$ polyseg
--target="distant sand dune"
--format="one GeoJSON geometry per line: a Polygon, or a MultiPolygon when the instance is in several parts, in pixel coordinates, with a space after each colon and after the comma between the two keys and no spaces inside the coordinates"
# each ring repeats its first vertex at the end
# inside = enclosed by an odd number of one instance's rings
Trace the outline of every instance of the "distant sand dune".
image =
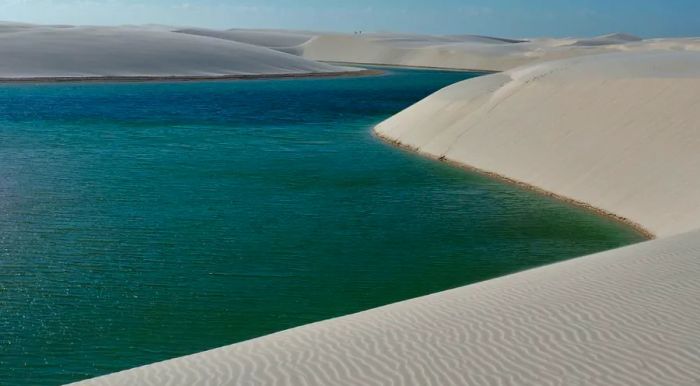
{"type": "Polygon", "coordinates": [[[319,61],[443,68],[501,71],[524,65],[554,60],[605,53],[634,51],[645,52],[652,50],[672,51],[687,50],[695,51],[700,50],[700,39],[655,39],[645,40],[629,34],[618,33],[589,38],[552,38],[514,39],[475,35],[429,35],[386,33],[371,33],[351,34],[302,31],[233,29],[224,31],[199,28],[171,28],[179,33],[211,37],[261,46],[319,61]]]}
{"type": "Polygon", "coordinates": [[[645,40],[626,34],[614,34],[588,39],[546,39],[542,38],[524,40],[502,39],[469,35],[445,37],[387,34],[342,35],[322,34],[302,45],[303,56],[312,60],[428,67],[501,71],[528,64],[588,55],[626,51],[673,50],[700,50],[700,41],[693,39],[667,39],[645,40]]]}
{"type": "Polygon", "coordinates": [[[222,31],[198,28],[189,28],[187,29],[180,29],[175,32],[196,35],[213,37],[266,47],[280,51],[297,55],[302,53],[301,45],[313,38],[316,34],[311,32],[295,31],[255,30],[239,30],[235,29],[222,31]]]}
{"type": "Polygon", "coordinates": [[[584,39],[578,40],[572,45],[587,46],[598,46],[603,45],[624,44],[632,42],[638,42],[643,40],[639,37],[627,34],[619,34],[613,34],[601,36],[589,39],[584,39]]]}
{"type": "Polygon", "coordinates": [[[343,72],[356,70],[316,62],[263,47],[236,42],[172,32],[162,28],[134,27],[98,27],[38,26],[23,24],[1,23],[0,31],[0,79],[94,78],[99,77],[192,77],[241,76],[343,72]]]}

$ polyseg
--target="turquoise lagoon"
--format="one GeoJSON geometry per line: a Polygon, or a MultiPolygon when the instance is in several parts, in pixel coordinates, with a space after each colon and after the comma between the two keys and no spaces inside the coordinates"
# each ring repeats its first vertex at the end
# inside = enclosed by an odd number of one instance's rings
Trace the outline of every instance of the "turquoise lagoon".
{"type": "Polygon", "coordinates": [[[352,78],[169,83],[40,84],[0,86],[0,385],[53,385],[95,376],[240,341],[303,324],[342,315],[638,241],[642,236],[621,224],[556,200],[388,146],[370,134],[375,124],[442,87],[480,74],[475,73],[400,69],[387,69],[386,75],[352,78]]]}

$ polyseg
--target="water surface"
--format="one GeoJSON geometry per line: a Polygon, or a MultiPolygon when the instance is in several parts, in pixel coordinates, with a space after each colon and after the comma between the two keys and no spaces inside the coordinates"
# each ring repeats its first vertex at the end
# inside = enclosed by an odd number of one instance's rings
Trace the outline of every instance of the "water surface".
{"type": "Polygon", "coordinates": [[[641,240],[639,235],[620,224],[532,192],[413,155],[380,142],[369,133],[372,126],[441,87],[478,74],[414,70],[391,70],[385,77],[174,83],[0,85],[0,385],[52,385],[90,377],[248,339],[275,331],[442,290],[641,240]]]}

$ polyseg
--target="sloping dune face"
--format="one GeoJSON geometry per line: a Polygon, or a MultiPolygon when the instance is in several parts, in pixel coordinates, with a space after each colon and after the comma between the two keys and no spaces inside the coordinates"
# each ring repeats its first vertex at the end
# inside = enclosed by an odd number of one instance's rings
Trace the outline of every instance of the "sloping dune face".
{"type": "Polygon", "coordinates": [[[312,32],[298,31],[268,30],[254,30],[234,29],[221,31],[208,29],[196,28],[177,29],[176,32],[194,35],[212,37],[265,47],[280,51],[298,55],[302,53],[301,45],[307,42],[318,34],[312,32]]]}
{"type": "Polygon", "coordinates": [[[96,27],[40,26],[17,24],[2,24],[0,30],[0,79],[83,77],[198,77],[250,75],[299,74],[348,71],[348,69],[315,62],[303,58],[262,47],[226,40],[171,32],[165,29],[133,27],[96,27]]]}
{"type": "Polygon", "coordinates": [[[639,224],[658,236],[667,236],[700,227],[700,151],[700,126],[700,52],[650,52],[612,54],[584,57],[517,68],[507,72],[460,83],[444,89],[379,125],[376,130],[380,135],[428,154],[501,175],[613,213],[639,224]]]}
{"type": "Polygon", "coordinates": [[[302,327],[235,345],[86,381],[80,385],[319,385],[514,385],[694,385],[700,374],[697,364],[700,336],[698,328],[700,285],[697,280],[700,270],[700,231],[685,235],[646,243],[517,274],[341,318],[302,327]]]}
{"type": "Polygon", "coordinates": [[[600,36],[589,39],[584,39],[578,40],[572,45],[589,46],[611,45],[618,44],[624,44],[632,42],[638,42],[643,40],[637,36],[620,33],[616,34],[612,34],[600,36]]]}

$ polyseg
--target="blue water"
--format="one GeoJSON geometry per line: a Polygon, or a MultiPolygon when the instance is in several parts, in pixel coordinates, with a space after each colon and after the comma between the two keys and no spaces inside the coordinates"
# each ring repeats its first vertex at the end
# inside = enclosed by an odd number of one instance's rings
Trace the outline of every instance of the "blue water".
{"type": "Polygon", "coordinates": [[[248,339],[287,328],[365,309],[640,240],[641,236],[620,224],[557,201],[388,146],[370,135],[372,126],[441,87],[479,74],[395,69],[382,76],[353,78],[172,83],[0,85],[0,385],[52,385],[90,377],[248,339]]]}

